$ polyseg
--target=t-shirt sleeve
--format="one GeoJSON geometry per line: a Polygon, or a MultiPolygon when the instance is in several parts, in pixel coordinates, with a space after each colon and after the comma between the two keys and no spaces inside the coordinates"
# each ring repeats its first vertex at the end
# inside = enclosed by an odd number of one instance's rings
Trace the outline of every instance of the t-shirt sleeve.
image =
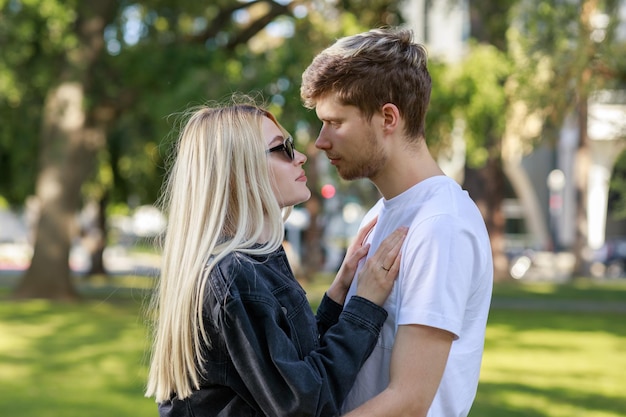
{"type": "Polygon", "coordinates": [[[475,260],[475,248],[470,234],[463,226],[461,219],[448,215],[437,215],[424,220],[411,228],[402,255],[401,273],[397,283],[400,287],[400,300],[397,319],[398,325],[409,324],[419,324],[442,329],[451,332],[457,339],[460,335],[466,304],[471,286],[471,276],[475,260]]]}

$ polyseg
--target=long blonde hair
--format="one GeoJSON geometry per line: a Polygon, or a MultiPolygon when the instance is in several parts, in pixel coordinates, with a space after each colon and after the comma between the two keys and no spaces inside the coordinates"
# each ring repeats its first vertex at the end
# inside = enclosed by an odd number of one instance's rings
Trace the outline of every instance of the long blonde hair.
{"type": "Polygon", "coordinates": [[[197,108],[189,113],[177,143],[175,159],[164,188],[161,204],[169,219],[163,247],[161,274],[152,303],[154,339],[146,395],[162,402],[175,392],[178,398],[188,397],[194,389],[198,389],[203,363],[201,343],[211,344],[202,324],[202,307],[207,278],[211,270],[224,256],[234,251],[256,254],[274,251],[280,246],[284,237],[283,215],[272,190],[266,155],[266,144],[262,134],[262,117],[270,117],[280,129],[284,130],[271,114],[257,106],[248,104],[236,104],[227,106],[197,108]],[[264,225],[268,236],[266,242],[259,242],[264,225]]]}

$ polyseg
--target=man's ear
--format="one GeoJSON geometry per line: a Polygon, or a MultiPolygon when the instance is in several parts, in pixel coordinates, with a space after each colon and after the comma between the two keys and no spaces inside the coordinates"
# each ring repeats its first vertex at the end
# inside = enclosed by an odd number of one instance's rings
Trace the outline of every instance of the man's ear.
{"type": "Polygon", "coordinates": [[[386,133],[391,133],[399,127],[400,123],[400,114],[399,110],[395,104],[391,103],[387,103],[382,106],[381,111],[382,118],[383,122],[383,131],[386,133]]]}

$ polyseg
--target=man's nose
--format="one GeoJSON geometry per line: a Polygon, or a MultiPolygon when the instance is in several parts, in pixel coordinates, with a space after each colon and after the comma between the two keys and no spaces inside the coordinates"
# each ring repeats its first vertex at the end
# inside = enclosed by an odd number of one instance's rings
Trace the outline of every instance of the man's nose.
{"type": "Polygon", "coordinates": [[[324,127],[322,127],[315,142],[316,149],[317,148],[323,150],[329,149],[330,147],[330,143],[326,136],[324,129],[324,127]]]}

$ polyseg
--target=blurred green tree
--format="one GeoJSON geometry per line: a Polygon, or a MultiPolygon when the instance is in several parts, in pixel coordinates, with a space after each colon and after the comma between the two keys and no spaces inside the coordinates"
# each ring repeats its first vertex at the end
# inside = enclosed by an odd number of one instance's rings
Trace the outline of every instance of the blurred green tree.
{"type": "Polygon", "coordinates": [[[452,158],[464,158],[462,170],[457,179],[477,203],[486,222],[492,244],[496,278],[501,279],[508,277],[504,240],[505,220],[502,207],[505,191],[505,175],[503,169],[502,144],[510,101],[505,86],[513,70],[507,47],[506,36],[511,8],[518,0],[510,0],[499,2],[477,0],[468,2],[471,24],[466,55],[452,63],[443,63],[432,60],[429,66],[433,80],[433,90],[427,121],[428,140],[435,153],[452,155],[452,158]],[[463,148],[460,155],[454,156],[457,147],[463,148]]]}
{"type": "MultiPolygon", "coordinates": [[[[160,167],[156,143],[163,135],[158,122],[177,107],[181,109],[193,99],[200,103],[204,97],[214,96],[218,86],[234,85],[242,79],[236,62],[237,49],[279,16],[291,14],[291,7],[274,1],[261,1],[245,3],[218,2],[206,7],[195,2],[149,1],[132,5],[114,1],[61,2],[52,0],[28,2],[13,1],[3,4],[4,50],[7,57],[3,71],[19,88],[3,89],[3,100],[13,99],[13,108],[24,113],[23,96],[36,108],[36,98],[43,98],[44,106],[38,109],[42,120],[29,119],[30,125],[39,126],[39,162],[36,185],[39,214],[32,262],[15,291],[15,297],[75,298],[77,295],[70,279],[69,254],[72,240],[75,236],[74,217],[81,205],[81,188],[91,176],[103,149],[108,151],[109,164],[101,164],[99,172],[100,198],[104,198],[111,187],[106,184],[106,165],[110,167],[109,181],[116,175],[128,184],[137,178],[153,182],[134,188],[143,201],[153,201],[159,186],[157,171],[160,167]],[[201,71],[203,67],[214,71],[212,77],[201,71]],[[243,24],[232,16],[242,12],[243,24]],[[34,90],[30,88],[30,80],[39,81],[34,90]],[[22,71],[33,76],[22,79],[22,71]]],[[[9,130],[3,140],[16,136],[9,130]]],[[[19,198],[26,187],[14,195],[19,198]]]]}
{"type": "Polygon", "coordinates": [[[575,120],[578,130],[578,146],[575,158],[576,178],[572,179],[576,188],[576,242],[573,249],[577,256],[576,274],[588,273],[584,254],[587,244],[587,202],[590,149],[587,131],[589,97],[593,92],[604,89],[626,89],[626,42],[619,35],[621,0],[583,0],[578,1],[538,2],[520,1],[514,11],[515,18],[508,36],[515,63],[515,97],[525,102],[531,110],[543,118],[541,138],[544,142],[555,143],[560,129],[568,116],[575,120]]]}
{"type": "MultiPolygon", "coordinates": [[[[459,65],[447,65],[441,68],[439,88],[434,95],[432,110],[448,112],[454,119],[463,121],[467,155],[464,184],[483,212],[492,240],[497,279],[508,277],[504,240],[505,219],[502,210],[506,174],[511,168],[511,162],[530,152],[537,144],[554,142],[567,114],[576,114],[581,134],[576,164],[578,168],[578,235],[576,249],[580,266],[586,239],[586,181],[589,153],[586,135],[587,99],[592,92],[604,88],[624,88],[626,81],[625,43],[617,38],[620,2],[593,0],[548,2],[544,1],[510,0],[499,2],[477,0],[469,2],[471,22],[469,53],[459,65]],[[444,97],[440,103],[436,102],[437,94],[444,97]]],[[[440,138],[443,150],[449,147],[453,123],[436,115],[428,128],[440,138]]]]}
{"type": "MultiPolygon", "coordinates": [[[[39,209],[33,260],[15,290],[15,296],[72,299],[78,296],[72,283],[69,256],[72,241],[77,236],[75,217],[84,199],[96,200],[101,210],[99,224],[104,229],[104,208],[111,202],[153,203],[157,198],[175,125],[177,112],[210,99],[222,100],[233,91],[258,92],[288,128],[297,130],[299,144],[306,145],[316,130],[313,113],[302,111],[298,92],[300,73],[316,52],[344,33],[395,22],[396,13],[393,1],[380,1],[365,21],[355,18],[361,6],[359,1],[345,1],[336,7],[322,1],[315,2],[258,0],[243,2],[220,0],[208,4],[187,0],[146,0],[133,3],[111,1],[10,0],[0,3],[0,111],[7,122],[0,130],[0,192],[16,205],[34,191],[39,209]],[[35,170],[23,170],[37,153],[40,161],[35,170]]],[[[104,237],[98,246],[94,260],[101,259],[104,237]]],[[[311,249],[320,248],[318,239],[309,244],[311,249]]],[[[309,240],[320,236],[315,231],[309,240]]]]}

